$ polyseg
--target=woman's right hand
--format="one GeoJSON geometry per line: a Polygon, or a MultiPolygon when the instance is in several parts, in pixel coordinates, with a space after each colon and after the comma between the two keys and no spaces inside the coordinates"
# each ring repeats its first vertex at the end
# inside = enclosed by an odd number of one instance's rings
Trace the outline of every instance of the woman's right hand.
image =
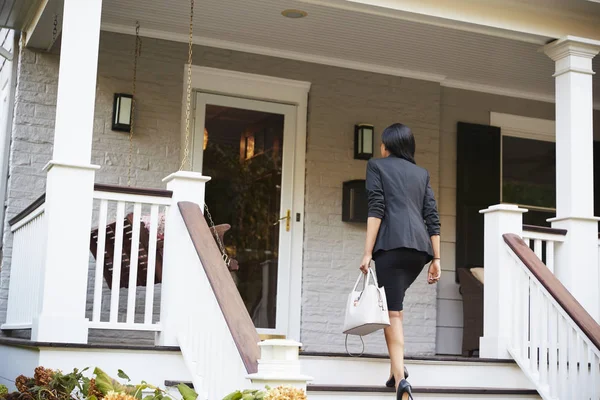
{"type": "Polygon", "coordinates": [[[370,264],[372,259],[372,255],[368,254],[365,254],[363,257],[360,267],[360,270],[365,274],[367,274],[370,267],[370,264]]]}
{"type": "Polygon", "coordinates": [[[429,284],[433,284],[438,282],[441,276],[441,264],[439,259],[434,259],[431,263],[429,267],[428,274],[428,282],[429,284]]]}

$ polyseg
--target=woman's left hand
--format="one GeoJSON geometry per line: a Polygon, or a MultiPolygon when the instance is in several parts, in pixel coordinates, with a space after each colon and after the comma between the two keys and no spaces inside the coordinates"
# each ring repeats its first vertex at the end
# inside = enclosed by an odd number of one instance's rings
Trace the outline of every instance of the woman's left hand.
{"type": "Polygon", "coordinates": [[[367,254],[365,255],[364,255],[360,266],[360,270],[365,274],[367,274],[370,267],[370,264],[372,259],[372,255],[368,254],[367,254]]]}
{"type": "Polygon", "coordinates": [[[429,284],[433,284],[438,282],[441,276],[441,264],[439,259],[434,259],[431,263],[429,267],[428,274],[428,282],[429,284]]]}

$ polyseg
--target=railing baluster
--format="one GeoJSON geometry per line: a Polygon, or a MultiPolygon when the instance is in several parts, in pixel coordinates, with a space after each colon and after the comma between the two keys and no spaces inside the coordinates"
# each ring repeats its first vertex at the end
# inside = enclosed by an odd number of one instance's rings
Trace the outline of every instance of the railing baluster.
{"type": "Polygon", "coordinates": [[[514,282],[516,282],[514,300],[512,305],[513,309],[513,337],[512,342],[514,349],[518,354],[522,354],[523,350],[521,341],[519,340],[522,329],[522,313],[523,309],[522,304],[524,300],[523,293],[519,284],[522,273],[517,263],[513,262],[509,270],[512,276],[514,282]]]}
{"type": "Polygon", "coordinates": [[[541,260],[543,259],[542,250],[542,240],[540,239],[535,239],[534,242],[534,252],[539,259],[541,260]]]}
{"type": "Polygon", "coordinates": [[[115,234],[113,263],[112,280],[111,291],[110,314],[110,322],[114,324],[118,322],[119,302],[120,290],[121,267],[123,248],[123,236],[125,212],[125,202],[120,200],[117,204],[116,223],[115,234]]]}
{"type": "Polygon", "coordinates": [[[559,361],[558,376],[563,377],[559,382],[559,398],[567,398],[567,386],[565,382],[564,377],[568,377],[568,369],[567,365],[568,351],[568,344],[569,346],[568,337],[567,324],[563,317],[559,317],[558,323],[559,331],[558,329],[559,337],[559,361]]]}
{"type": "Polygon", "coordinates": [[[594,354],[593,354],[591,358],[591,376],[593,395],[592,399],[600,399],[600,384],[599,386],[600,378],[600,357],[594,354]]]}
{"type": "Polygon", "coordinates": [[[539,288],[531,278],[529,287],[530,293],[530,312],[529,325],[530,347],[530,366],[533,374],[538,374],[538,337],[540,320],[539,322],[539,288]]]}
{"type": "Polygon", "coordinates": [[[556,242],[551,241],[547,241],[546,244],[546,265],[551,272],[554,273],[554,243],[556,242]]]}
{"type": "Polygon", "coordinates": [[[550,394],[552,397],[556,397],[558,393],[558,353],[559,349],[558,342],[558,314],[550,301],[548,301],[549,321],[549,336],[548,334],[549,342],[549,378],[550,394]]]}
{"type": "Polygon", "coordinates": [[[132,222],[131,250],[130,257],[128,291],[127,314],[126,323],[134,323],[135,315],[137,280],[139,249],[141,215],[141,203],[135,203],[134,208],[132,222]]]}
{"type": "Polygon", "coordinates": [[[548,309],[549,300],[540,292],[539,285],[538,288],[538,297],[539,305],[538,309],[540,314],[539,317],[540,334],[539,351],[539,360],[540,382],[542,386],[548,385],[548,362],[549,340],[548,341],[549,334],[548,330],[549,326],[548,309]]]}
{"type": "Polygon", "coordinates": [[[101,200],[98,221],[98,234],[97,243],[94,286],[93,305],[93,309],[92,320],[95,322],[100,322],[101,318],[102,294],[105,258],[106,231],[108,203],[106,200],[101,200]]]}
{"type": "Polygon", "coordinates": [[[521,278],[519,282],[521,286],[522,296],[523,301],[521,305],[521,319],[522,317],[521,329],[522,355],[525,360],[529,360],[529,310],[530,312],[529,303],[529,278],[524,271],[520,271],[521,278]]]}
{"type": "Polygon", "coordinates": [[[577,392],[578,386],[578,361],[577,357],[578,353],[577,344],[577,339],[576,341],[577,334],[572,327],[568,326],[568,376],[570,392],[571,399],[579,399],[577,392]]]}
{"type": "Polygon", "coordinates": [[[152,205],[151,209],[149,242],[148,259],[147,271],[146,292],[145,311],[144,320],[147,325],[152,323],[154,307],[154,286],[155,278],[156,256],[157,247],[156,245],[158,230],[158,217],[159,209],[158,205],[152,205]]]}

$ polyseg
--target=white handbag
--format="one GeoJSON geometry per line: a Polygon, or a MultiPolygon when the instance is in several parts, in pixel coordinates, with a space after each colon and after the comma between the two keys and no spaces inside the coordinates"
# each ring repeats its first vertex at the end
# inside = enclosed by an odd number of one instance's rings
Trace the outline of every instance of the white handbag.
{"type": "Polygon", "coordinates": [[[386,327],[390,325],[390,323],[385,292],[383,287],[379,288],[376,276],[370,267],[367,274],[361,272],[348,298],[345,319],[343,327],[343,333],[349,335],[355,335],[364,336],[386,327]],[[362,290],[358,289],[360,281],[364,278],[364,282],[362,290]],[[372,277],[373,284],[370,282],[372,277]]]}

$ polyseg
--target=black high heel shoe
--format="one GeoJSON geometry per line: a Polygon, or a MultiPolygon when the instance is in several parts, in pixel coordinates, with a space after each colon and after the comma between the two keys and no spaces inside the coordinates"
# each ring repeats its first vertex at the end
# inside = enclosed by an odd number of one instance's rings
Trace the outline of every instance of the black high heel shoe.
{"type": "MultiPolygon", "coordinates": [[[[394,388],[395,386],[395,377],[392,375],[388,380],[385,385],[389,388],[394,388]]],[[[407,369],[408,368],[404,367],[404,378],[407,379],[408,379],[409,374],[407,369]]]]}
{"type": "Polygon", "coordinates": [[[397,400],[402,400],[405,393],[408,394],[408,400],[414,400],[412,396],[412,387],[409,382],[405,379],[404,379],[402,380],[401,380],[397,390],[397,400]]]}

